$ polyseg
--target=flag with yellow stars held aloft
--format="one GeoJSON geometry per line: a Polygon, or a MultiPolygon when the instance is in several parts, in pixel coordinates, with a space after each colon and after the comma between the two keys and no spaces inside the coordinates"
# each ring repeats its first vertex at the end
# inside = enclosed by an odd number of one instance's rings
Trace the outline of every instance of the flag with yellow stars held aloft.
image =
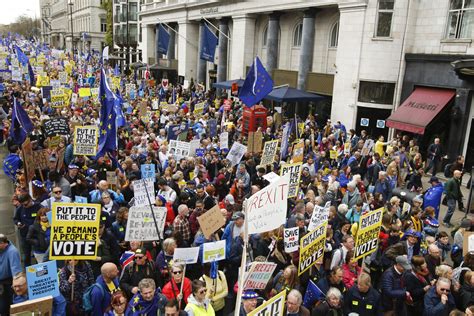
{"type": "Polygon", "coordinates": [[[273,90],[273,81],[272,79],[262,64],[259,58],[255,57],[254,63],[252,65],[247,75],[239,94],[240,99],[246,106],[251,107],[257,104],[266,96],[273,90]]]}
{"type": "Polygon", "coordinates": [[[101,105],[100,113],[99,136],[99,148],[96,157],[101,157],[108,153],[113,152],[117,150],[117,139],[116,116],[116,112],[114,108],[114,103],[117,97],[112,91],[109,86],[106,77],[105,70],[102,68],[99,90],[99,98],[101,105]]]}

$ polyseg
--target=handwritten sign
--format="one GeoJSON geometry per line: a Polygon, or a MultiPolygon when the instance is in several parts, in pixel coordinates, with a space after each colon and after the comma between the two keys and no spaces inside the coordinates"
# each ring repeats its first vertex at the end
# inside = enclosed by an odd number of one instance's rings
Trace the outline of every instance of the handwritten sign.
{"type": "Polygon", "coordinates": [[[299,227],[295,227],[293,228],[285,228],[284,231],[284,248],[286,253],[291,253],[297,251],[299,248],[299,227]]]}
{"type": "Polygon", "coordinates": [[[328,221],[329,217],[330,200],[325,205],[324,207],[317,205],[314,207],[312,215],[310,222],[308,226],[308,231],[312,231],[313,230],[321,224],[328,221]]]}
{"type": "Polygon", "coordinates": [[[268,282],[270,280],[277,265],[276,263],[266,262],[253,262],[249,271],[246,279],[244,283],[244,290],[253,289],[265,289],[268,282]]]}
{"type": "Polygon", "coordinates": [[[226,223],[226,219],[223,216],[218,205],[217,205],[212,208],[197,218],[201,229],[205,237],[209,239],[212,234],[222,227],[226,223]]]}
{"type": "Polygon", "coordinates": [[[153,206],[153,214],[149,206],[143,206],[139,207],[135,206],[130,208],[127,223],[125,239],[127,241],[155,241],[163,238],[163,234],[166,218],[167,211],[166,207],[161,207],[153,206]],[[154,214],[160,234],[157,233],[153,217],[154,214]]]}
{"type": "Polygon", "coordinates": [[[134,195],[134,206],[140,207],[141,206],[149,206],[150,204],[154,204],[155,200],[155,196],[154,185],[152,179],[142,179],[140,180],[133,181],[134,195]]]}

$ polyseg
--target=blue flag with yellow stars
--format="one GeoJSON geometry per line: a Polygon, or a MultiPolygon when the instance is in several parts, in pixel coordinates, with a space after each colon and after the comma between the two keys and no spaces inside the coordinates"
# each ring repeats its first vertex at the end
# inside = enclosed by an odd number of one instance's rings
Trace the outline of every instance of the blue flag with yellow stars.
{"type": "Polygon", "coordinates": [[[113,152],[117,150],[117,140],[116,117],[117,117],[114,105],[117,97],[111,90],[108,84],[104,68],[101,69],[101,74],[99,90],[99,98],[101,105],[100,113],[99,136],[99,148],[96,157],[100,157],[109,152],[113,152]]]}
{"type": "Polygon", "coordinates": [[[126,315],[133,316],[153,315],[157,315],[157,310],[158,312],[159,306],[160,296],[156,293],[151,301],[147,301],[143,299],[142,295],[140,293],[136,293],[129,302],[127,310],[126,315]]]}
{"type": "Polygon", "coordinates": [[[27,113],[23,108],[18,102],[16,98],[14,98],[12,116],[11,124],[9,134],[15,144],[20,145],[26,140],[27,134],[33,131],[34,127],[27,113]]]}
{"type": "Polygon", "coordinates": [[[18,154],[16,154],[10,153],[5,159],[3,165],[3,170],[6,175],[13,181],[15,181],[17,172],[20,169],[21,165],[21,160],[18,154]]]}
{"type": "Polygon", "coordinates": [[[123,99],[118,89],[116,90],[116,94],[117,98],[114,101],[114,107],[116,115],[116,117],[117,127],[121,127],[126,125],[126,120],[125,120],[122,108],[123,103],[123,99]]]}
{"type": "Polygon", "coordinates": [[[28,64],[29,60],[27,56],[25,54],[21,49],[19,46],[15,45],[16,54],[19,62],[24,66],[26,66],[28,64]]]}
{"type": "Polygon", "coordinates": [[[251,67],[247,75],[239,94],[239,97],[246,106],[251,107],[257,104],[266,96],[273,90],[273,81],[268,73],[262,64],[258,57],[256,57],[254,62],[251,67]]]}

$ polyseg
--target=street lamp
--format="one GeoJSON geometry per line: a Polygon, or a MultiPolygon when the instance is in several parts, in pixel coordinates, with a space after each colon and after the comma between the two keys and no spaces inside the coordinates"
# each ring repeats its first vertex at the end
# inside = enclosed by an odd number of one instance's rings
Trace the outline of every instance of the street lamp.
{"type": "Polygon", "coordinates": [[[74,38],[73,23],[72,14],[73,10],[74,0],[68,0],[68,2],[67,2],[70,8],[70,18],[71,36],[71,46],[72,56],[74,59],[74,38]]]}

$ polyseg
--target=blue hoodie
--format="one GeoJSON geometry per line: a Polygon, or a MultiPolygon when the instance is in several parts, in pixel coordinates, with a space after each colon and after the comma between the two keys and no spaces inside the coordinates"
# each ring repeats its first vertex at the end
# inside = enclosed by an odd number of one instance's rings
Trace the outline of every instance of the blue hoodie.
{"type": "Polygon", "coordinates": [[[10,278],[17,274],[17,273],[22,272],[22,268],[20,258],[19,252],[13,244],[9,242],[9,245],[2,251],[0,251],[0,280],[2,280],[10,278]]]}

